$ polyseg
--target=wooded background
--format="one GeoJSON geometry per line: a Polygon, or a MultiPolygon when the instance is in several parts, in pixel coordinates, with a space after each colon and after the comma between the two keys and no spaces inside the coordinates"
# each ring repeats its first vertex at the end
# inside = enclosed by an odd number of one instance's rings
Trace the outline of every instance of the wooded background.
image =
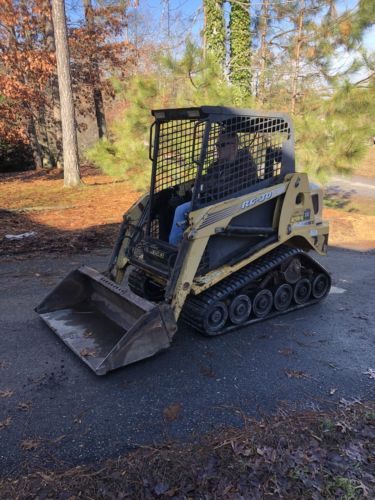
{"type": "Polygon", "coordinates": [[[375,1],[361,0],[347,9],[340,1],[326,0],[203,0],[194,16],[185,16],[183,2],[172,9],[168,0],[153,3],[163,12],[163,29],[155,25],[155,18],[142,3],[120,0],[44,0],[1,0],[0,12],[0,170],[36,168],[65,168],[65,185],[79,185],[78,153],[74,151],[76,167],[67,158],[67,150],[77,146],[67,143],[68,132],[62,133],[62,123],[70,121],[71,129],[79,134],[81,162],[89,160],[111,175],[125,177],[138,189],[146,187],[149,178],[148,151],[148,129],[151,122],[150,109],[208,104],[290,112],[293,116],[296,130],[297,166],[323,181],[333,173],[351,172],[363,157],[374,135],[375,53],[364,46],[364,36],[375,22],[375,1]],[[67,26],[68,74],[56,62],[64,52],[63,33],[67,26]],[[67,116],[69,106],[61,99],[71,90],[75,114],[67,116]]]}

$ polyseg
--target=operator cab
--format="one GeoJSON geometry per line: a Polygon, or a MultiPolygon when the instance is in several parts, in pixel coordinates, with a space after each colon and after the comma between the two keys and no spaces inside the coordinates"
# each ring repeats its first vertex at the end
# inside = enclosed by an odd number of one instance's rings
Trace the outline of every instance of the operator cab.
{"type": "MultiPolygon", "coordinates": [[[[293,133],[290,121],[287,116],[279,113],[269,114],[230,108],[204,106],[197,108],[158,110],[152,112],[155,120],[151,128],[149,153],[152,164],[152,171],[149,204],[142,222],[142,236],[135,245],[129,245],[128,258],[167,277],[174,265],[179,248],[169,243],[176,208],[184,203],[192,211],[268,187],[281,181],[285,174],[294,172],[293,133]],[[232,136],[237,143],[236,159],[220,168],[220,149],[221,137],[232,136]]],[[[237,217],[236,224],[251,226],[272,225],[274,199],[267,209],[257,212],[256,209],[237,217]]],[[[205,258],[205,269],[217,266],[220,259],[217,250],[211,253],[209,242],[205,258]]],[[[234,248],[245,244],[244,239],[232,238],[222,242],[225,247],[229,245],[234,248]]],[[[221,237],[213,235],[212,239],[221,237]]]]}

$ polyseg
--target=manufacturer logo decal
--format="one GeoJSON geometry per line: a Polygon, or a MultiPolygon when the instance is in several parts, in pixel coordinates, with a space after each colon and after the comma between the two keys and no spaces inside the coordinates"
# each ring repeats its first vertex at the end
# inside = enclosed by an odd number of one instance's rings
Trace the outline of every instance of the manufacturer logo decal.
{"type": "Polygon", "coordinates": [[[272,191],[263,194],[259,196],[245,201],[241,204],[241,208],[244,209],[252,206],[258,203],[260,203],[272,198],[273,194],[273,192],[272,191]]]}
{"type": "Polygon", "coordinates": [[[211,224],[216,223],[225,218],[232,216],[239,213],[239,211],[251,208],[256,205],[264,202],[271,199],[284,193],[286,189],[284,184],[272,190],[257,196],[244,201],[239,205],[231,206],[218,211],[217,212],[209,213],[198,227],[200,229],[208,226],[211,224]]]}

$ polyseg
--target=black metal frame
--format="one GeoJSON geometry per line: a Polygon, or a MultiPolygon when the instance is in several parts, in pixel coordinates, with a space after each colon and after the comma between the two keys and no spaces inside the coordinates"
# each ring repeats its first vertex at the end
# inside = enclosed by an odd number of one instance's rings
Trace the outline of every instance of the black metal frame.
{"type": "MultiPolygon", "coordinates": [[[[150,147],[150,158],[153,164],[150,194],[150,211],[153,201],[154,194],[163,189],[177,185],[183,181],[195,180],[192,201],[192,210],[229,198],[264,188],[277,182],[280,176],[295,172],[294,147],[294,133],[289,117],[282,113],[269,113],[243,109],[221,107],[203,106],[198,108],[187,108],[156,110],[152,111],[155,121],[152,127],[155,131],[153,143],[150,147]],[[220,176],[212,176],[207,184],[215,184],[214,193],[204,195],[203,190],[213,168],[218,162],[215,150],[215,143],[222,132],[235,133],[239,139],[242,156],[235,165],[224,169],[229,170],[222,178],[226,180],[220,187],[220,176]],[[182,156],[192,153],[178,173],[178,167],[173,165],[173,158],[162,158],[166,150],[163,145],[163,139],[171,143],[176,140],[176,145],[181,147],[182,156]],[[168,177],[168,173],[177,173],[176,182],[168,177]],[[198,138],[197,128],[203,124],[204,128],[198,138]],[[182,171],[187,167],[190,171],[189,175],[182,171]],[[181,134],[179,138],[172,137],[176,130],[176,135],[181,134]],[[185,136],[190,132],[191,138],[185,136]]],[[[146,233],[150,236],[150,224],[146,233]]]]}
{"type": "MultiPolygon", "coordinates": [[[[155,119],[150,131],[149,157],[152,162],[150,194],[147,211],[142,218],[141,231],[129,247],[127,252],[131,261],[136,261],[139,266],[167,276],[174,266],[164,265],[156,255],[159,251],[165,254],[165,260],[169,262],[173,253],[177,253],[177,248],[162,240],[157,226],[163,219],[165,212],[161,213],[155,218],[155,209],[160,203],[160,196],[164,207],[171,202],[169,195],[176,198],[176,206],[184,201],[183,195],[194,186],[191,200],[192,210],[267,187],[280,181],[285,174],[295,172],[293,128],[287,115],[278,113],[263,113],[250,110],[220,107],[203,106],[198,108],[186,108],[151,111],[155,119]],[[218,138],[224,134],[234,133],[240,144],[236,162],[223,163],[219,161],[215,145],[218,138]],[[146,258],[139,258],[139,251],[146,258]],[[180,192],[173,191],[179,185],[180,192]],[[211,190],[205,190],[206,186],[210,186],[211,190]],[[151,257],[154,251],[155,259],[151,257]]],[[[168,208],[173,218],[173,203],[168,208]]],[[[256,227],[267,234],[273,234],[263,228],[256,227]]],[[[236,226],[233,231],[240,232],[236,226]]]]}

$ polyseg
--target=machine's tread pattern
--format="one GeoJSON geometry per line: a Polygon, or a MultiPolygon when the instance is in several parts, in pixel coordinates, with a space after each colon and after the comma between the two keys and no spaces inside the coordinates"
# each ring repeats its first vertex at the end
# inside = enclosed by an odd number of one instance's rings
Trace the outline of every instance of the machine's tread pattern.
{"type": "MultiPolygon", "coordinates": [[[[316,261],[301,249],[281,245],[273,251],[241,269],[224,279],[216,285],[196,296],[190,295],[185,302],[181,315],[181,319],[190,326],[202,333],[207,334],[204,328],[204,319],[207,313],[207,309],[219,301],[224,301],[240,290],[250,285],[269,273],[277,269],[285,262],[296,256],[298,256],[313,269],[323,273],[328,277],[330,286],[330,277],[326,270],[316,261]]],[[[324,296],[318,299],[310,299],[306,304],[300,305],[293,305],[284,311],[275,311],[263,318],[253,318],[239,325],[232,325],[227,326],[221,331],[214,333],[216,335],[242,327],[245,325],[256,322],[306,306],[321,300],[328,294],[329,287],[324,296]]]]}

